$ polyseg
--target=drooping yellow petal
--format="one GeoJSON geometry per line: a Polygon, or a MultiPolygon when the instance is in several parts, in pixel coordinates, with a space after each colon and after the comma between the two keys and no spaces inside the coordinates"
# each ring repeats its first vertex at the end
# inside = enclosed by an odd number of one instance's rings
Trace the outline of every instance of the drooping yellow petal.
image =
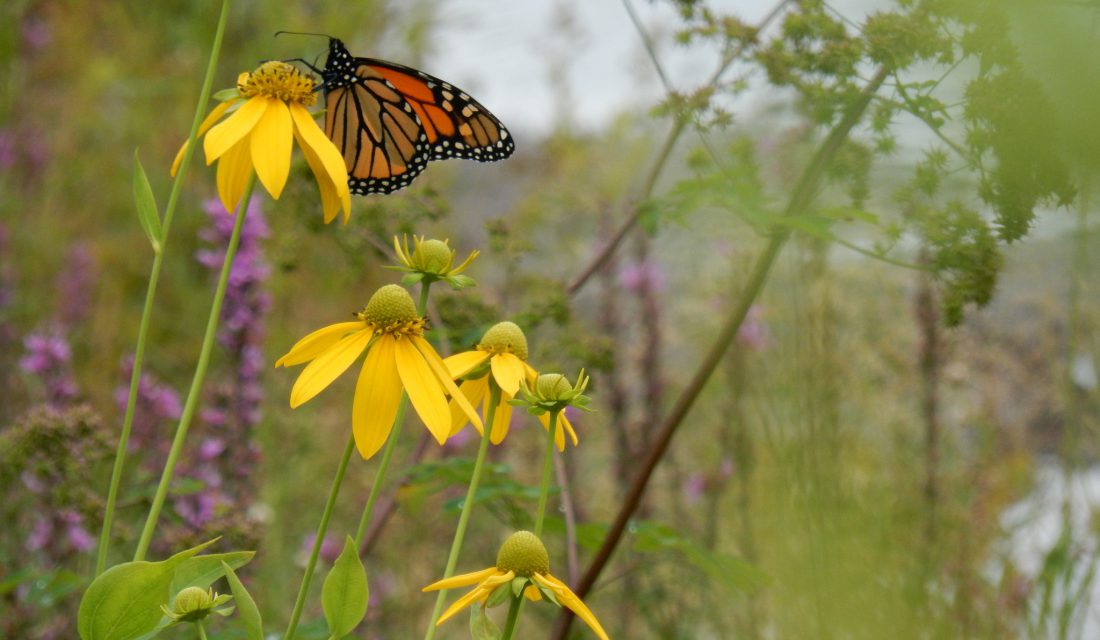
{"type": "Polygon", "coordinates": [[[369,350],[357,383],[353,404],[353,435],[359,452],[364,459],[368,459],[380,449],[390,434],[401,398],[401,383],[395,361],[395,346],[397,341],[391,335],[381,335],[369,350]]]}
{"type": "Polygon", "coordinates": [[[278,99],[269,101],[267,109],[257,122],[250,136],[252,162],[256,170],[258,178],[274,199],[279,198],[288,178],[290,166],[294,126],[287,104],[278,99]]]}
{"type": "MultiPolygon", "coordinates": [[[[425,425],[440,444],[445,442],[450,432],[451,421],[446,398],[439,382],[426,362],[424,357],[411,342],[412,336],[397,341],[395,356],[400,377],[411,403],[425,425]]],[[[456,400],[462,397],[456,390],[456,400]]]]}
{"type": "Polygon", "coordinates": [[[322,174],[327,175],[344,210],[346,222],[350,214],[350,192],[346,167],[343,157],[335,145],[323,132],[305,107],[296,103],[291,103],[289,107],[296,131],[299,135],[303,149],[309,149],[319,161],[323,171],[319,171],[316,167],[310,167],[319,178],[322,174]]]}
{"type": "MultiPolygon", "coordinates": [[[[197,133],[197,137],[200,137],[223,116],[227,109],[240,101],[235,99],[233,100],[228,100],[217,105],[206,117],[201,124],[197,133]]],[[[188,147],[188,141],[184,141],[174,160],[169,174],[174,177],[176,174],[188,147]]]]}
{"type": "Polygon", "coordinates": [[[226,119],[210,130],[204,138],[204,149],[208,165],[221,156],[251,132],[258,121],[264,114],[267,109],[268,101],[273,99],[260,96],[255,96],[247,101],[235,112],[226,119]]]}
{"type": "Polygon", "coordinates": [[[534,585],[529,584],[524,590],[524,596],[528,599],[532,601],[540,601],[542,597],[540,590],[534,585]]]}
{"type": "Polygon", "coordinates": [[[436,624],[438,626],[463,609],[473,603],[487,598],[493,590],[479,586],[466,594],[450,606],[440,617],[436,624]]]}
{"type": "Polygon", "coordinates": [[[592,612],[565,584],[550,574],[533,573],[532,577],[536,582],[552,591],[560,603],[570,609],[579,617],[603,640],[609,640],[608,636],[592,612]]]}
{"type": "MultiPolygon", "coordinates": [[[[571,425],[565,417],[564,412],[560,412],[557,417],[554,437],[556,446],[559,451],[564,451],[565,445],[565,434],[569,433],[574,446],[578,445],[576,434],[571,425]]],[[[549,413],[537,416],[544,429],[549,430],[549,413]]]]}
{"type": "Polygon", "coordinates": [[[523,362],[525,372],[526,380],[529,386],[533,387],[536,380],[539,375],[537,371],[526,362],[523,362]]]}
{"type": "Polygon", "coordinates": [[[491,354],[487,352],[479,350],[473,350],[452,355],[443,360],[453,379],[458,379],[483,363],[491,354]]]}
{"type": "Polygon", "coordinates": [[[422,588],[422,592],[426,592],[440,590],[447,590],[478,583],[487,578],[501,572],[494,566],[483,570],[459,575],[443,579],[422,588]]]}
{"type": "Polygon", "coordinates": [[[320,161],[309,147],[305,145],[299,134],[295,131],[295,137],[311,170],[317,178],[322,204],[323,218],[326,224],[332,221],[340,211],[341,203],[330,177],[324,171],[320,161]]]}
{"type": "Polygon", "coordinates": [[[441,359],[430,344],[422,338],[417,336],[409,336],[412,342],[424,357],[425,361],[442,386],[444,391],[454,399],[456,403],[467,415],[475,426],[480,431],[482,427],[482,422],[473,407],[459,391],[441,359]]]}
{"type": "Polygon", "coordinates": [[[248,139],[240,141],[221,156],[218,162],[216,174],[216,180],[219,198],[228,213],[234,213],[242,197],[251,176],[251,166],[248,139]]]}
{"type": "Polygon", "coordinates": [[[496,408],[494,414],[493,423],[490,429],[490,442],[493,444],[500,444],[507,435],[510,425],[513,406],[507,402],[513,397],[507,394],[502,392],[500,402],[496,408]]]}
{"type": "Polygon", "coordinates": [[[365,329],[346,336],[316,358],[302,371],[291,390],[290,405],[295,408],[314,397],[348,368],[367,346],[372,336],[372,331],[365,329]]]}
{"type": "MultiPolygon", "coordinates": [[[[472,406],[476,406],[488,393],[488,377],[483,377],[478,379],[463,381],[458,387],[460,392],[472,406]]],[[[457,403],[453,396],[449,403],[451,418],[451,427],[450,436],[455,435],[464,426],[469,423],[469,419],[464,410],[457,403]]],[[[478,428],[479,434],[482,429],[478,428]]]]}
{"type": "Polygon", "coordinates": [[[513,397],[519,391],[520,383],[525,377],[526,372],[523,361],[513,354],[501,353],[491,356],[491,366],[493,377],[504,392],[513,397]]]}
{"type": "Polygon", "coordinates": [[[314,359],[329,348],[334,345],[349,332],[362,329],[366,326],[364,321],[350,321],[330,325],[314,331],[304,337],[294,344],[288,352],[276,361],[275,366],[292,366],[304,363],[314,359]]]}

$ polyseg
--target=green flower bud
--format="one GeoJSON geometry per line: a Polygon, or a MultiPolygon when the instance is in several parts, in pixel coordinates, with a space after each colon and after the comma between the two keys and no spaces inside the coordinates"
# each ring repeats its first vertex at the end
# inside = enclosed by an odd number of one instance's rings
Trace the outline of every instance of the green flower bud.
{"type": "Polygon", "coordinates": [[[477,348],[482,351],[494,353],[512,353],[525,362],[528,356],[528,345],[525,335],[518,325],[509,321],[505,321],[496,324],[485,332],[477,348]]]}
{"type": "Polygon", "coordinates": [[[418,318],[415,304],[411,296],[405,288],[392,284],[381,287],[372,295],[365,308],[359,315],[365,321],[373,325],[381,327],[392,325],[396,323],[413,321],[418,318]]]}
{"type": "Polygon", "coordinates": [[[513,571],[517,576],[528,577],[535,573],[544,574],[549,573],[549,555],[544,545],[536,535],[529,531],[516,531],[501,546],[498,552],[496,567],[502,571],[513,571]]]}

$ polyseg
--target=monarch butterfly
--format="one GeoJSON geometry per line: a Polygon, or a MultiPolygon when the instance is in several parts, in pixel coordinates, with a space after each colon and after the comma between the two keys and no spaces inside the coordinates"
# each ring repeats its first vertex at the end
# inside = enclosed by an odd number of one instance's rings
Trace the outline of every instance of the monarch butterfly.
{"type": "Polygon", "coordinates": [[[511,136],[501,121],[465,92],[449,83],[415,69],[383,60],[352,56],[340,39],[331,38],[325,68],[320,71],[326,104],[325,132],[342,153],[348,170],[350,192],[356,194],[389,193],[408,186],[430,161],[451,158],[463,158],[486,162],[501,160],[510,156],[515,149],[511,136]]]}

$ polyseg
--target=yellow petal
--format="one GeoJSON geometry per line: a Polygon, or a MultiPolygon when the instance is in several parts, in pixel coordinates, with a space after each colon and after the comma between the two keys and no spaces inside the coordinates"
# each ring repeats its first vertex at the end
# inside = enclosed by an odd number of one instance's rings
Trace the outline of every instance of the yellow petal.
{"type": "Polygon", "coordinates": [[[309,165],[317,180],[321,198],[324,222],[327,224],[333,220],[339,212],[341,205],[340,199],[336,193],[330,177],[322,170],[320,161],[309,147],[305,145],[299,134],[295,131],[295,137],[309,165]]]}
{"type": "Polygon", "coordinates": [[[246,188],[251,174],[251,167],[249,149],[247,140],[241,140],[222,155],[218,162],[216,174],[216,179],[219,198],[228,213],[232,214],[236,210],[246,188]]]}
{"type": "MultiPolygon", "coordinates": [[[[463,381],[459,386],[459,391],[471,405],[477,405],[488,392],[488,378],[484,377],[474,380],[463,381]]],[[[470,421],[464,410],[457,403],[453,396],[449,403],[451,418],[451,427],[450,436],[454,435],[470,421]]]]}
{"type": "Polygon", "coordinates": [[[538,372],[526,362],[523,362],[525,373],[526,380],[529,386],[533,387],[536,380],[538,376],[538,372]]]}
{"type": "MultiPolygon", "coordinates": [[[[573,426],[567,417],[564,411],[559,416],[559,420],[563,429],[569,436],[574,447],[578,446],[578,438],[573,426]]],[[[563,446],[558,449],[563,450],[563,446]]]]}
{"type": "Polygon", "coordinates": [[[262,117],[258,120],[250,136],[252,161],[260,181],[275,200],[279,198],[289,175],[294,128],[292,118],[285,102],[274,99],[268,101],[268,106],[262,117]]]}
{"type": "MultiPolygon", "coordinates": [[[[426,362],[424,357],[412,343],[411,338],[397,340],[395,357],[401,380],[415,410],[428,429],[441,445],[445,442],[450,432],[451,421],[446,398],[439,382],[426,362]]],[[[456,391],[456,400],[462,396],[456,391]]]]}
{"type": "Polygon", "coordinates": [[[353,434],[358,449],[363,459],[368,459],[380,449],[390,434],[401,399],[401,385],[394,354],[396,340],[392,336],[384,335],[379,337],[369,350],[357,383],[353,404],[353,434]]]}
{"type": "Polygon", "coordinates": [[[304,369],[293,386],[290,397],[291,408],[295,408],[312,398],[325,388],[351,365],[367,346],[372,336],[371,330],[364,329],[346,336],[316,358],[304,369]]]}
{"type": "Polygon", "coordinates": [[[463,574],[443,579],[432,584],[422,588],[422,592],[451,589],[477,583],[500,572],[495,566],[480,571],[463,574]]]}
{"type": "Polygon", "coordinates": [[[335,145],[324,133],[308,111],[301,104],[291,103],[290,110],[295,128],[299,135],[303,149],[309,149],[319,161],[322,171],[311,165],[311,168],[320,181],[321,174],[327,175],[330,183],[334,185],[335,194],[339,199],[345,213],[345,223],[350,214],[350,193],[346,166],[342,155],[335,145]]]}
{"type": "MultiPolygon", "coordinates": [[[[575,447],[577,444],[577,438],[575,432],[562,412],[558,414],[556,424],[554,437],[556,446],[559,451],[564,451],[565,445],[565,434],[569,433],[575,447]]],[[[544,429],[549,430],[549,413],[537,416],[544,429]]]]}
{"type": "Polygon", "coordinates": [[[490,353],[479,350],[473,350],[460,353],[450,356],[443,361],[451,375],[455,379],[459,378],[468,373],[481,364],[490,357],[490,353]]]}
{"type": "Polygon", "coordinates": [[[423,356],[425,361],[442,386],[444,391],[453,398],[458,406],[464,411],[479,432],[482,428],[482,422],[473,407],[459,391],[442,361],[431,345],[421,337],[413,336],[410,339],[423,356]]]}
{"type": "Polygon", "coordinates": [[[466,594],[450,606],[440,617],[436,624],[438,626],[457,613],[474,602],[485,599],[492,591],[492,589],[487,589],[479,586],[466,594]]]}
{"type": "Polygon", "coordinates": [[[533,573],[532,578],[541,585],[553,591],[559,602],[571,610],[579,617],[603,640],[609,640],[608,636],[592,612],[565,584],[550,574],[533,573]]]}
{"type": "Polygon", "coordinates": [[[501,353],[491,357],[491,366],[493,377],[504,392],[513,397],[519,391],[520,381],[524,379],[526,374],[523,361],[513,354],[501,353]]]}
{"type": "Polygon", "coordinates": [[[293,366],[307,362],[315,358],[335,344],[349,332],[365,328],[365,321],[349,321],[327,326],[312,332],[295,343],[288,352],[276,361],[275,366],[293,366]]]}
{"type": "Polygon", "coordinates": [[[220,157],[232,147],[248,135],[267,109],[269,98],[257,96],[250,99],[228,118],[210,130],[204,139],[204,147],[207,165],[220,157]]]}
{"type": "MultiPolygon", "coordinates": [[[[197,137],[201,137],[216,121],[220,119],[227,109],[238,102],[237,100],[229,100],[218,104],[207,116],[201,124],[197,132],[197,137]]],[[[175,177],[186,151],[189,146],[189,141],[184,141],[175,157],[170,170],[170,176],[175,177]]]]}
{"type": "Polygon", "coordinates": [[[524,596],[528,599],[532,601],[538,601],[542,599],[541,593],[537,587],[529,584],[524,590],[524,596]]]}
{"type": "Polygon", "coordinates": [[[482,583],[482,587],[492,588],[511,581],[515,576],[514,571],[510,570],[497,575],[491,576],[485,579],[482,583]]]}
{"type": "Polygon", "coordinates": [[[496,408],[494,414],[493,423],[490,429],[490,442],[493,444],[500,444],[506,436],[509,429],[512,413],[513,406],[507,402],[513,397],[502,392],[500,402],[496,408]]]}

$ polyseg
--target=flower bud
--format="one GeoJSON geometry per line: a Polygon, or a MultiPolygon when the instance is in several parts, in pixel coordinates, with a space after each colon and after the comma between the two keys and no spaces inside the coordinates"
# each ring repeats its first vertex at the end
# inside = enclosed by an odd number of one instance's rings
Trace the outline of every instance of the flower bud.
{"type": "Polygon", "coordinates": [[[544,574],[549,573],[549,555],[544,545],[536,535],[529,531],[516,531],[501,546],[498,552],[496,566],[501,572],[513,571],[517,576],[528,577],[535,573],[544,574]]]}

